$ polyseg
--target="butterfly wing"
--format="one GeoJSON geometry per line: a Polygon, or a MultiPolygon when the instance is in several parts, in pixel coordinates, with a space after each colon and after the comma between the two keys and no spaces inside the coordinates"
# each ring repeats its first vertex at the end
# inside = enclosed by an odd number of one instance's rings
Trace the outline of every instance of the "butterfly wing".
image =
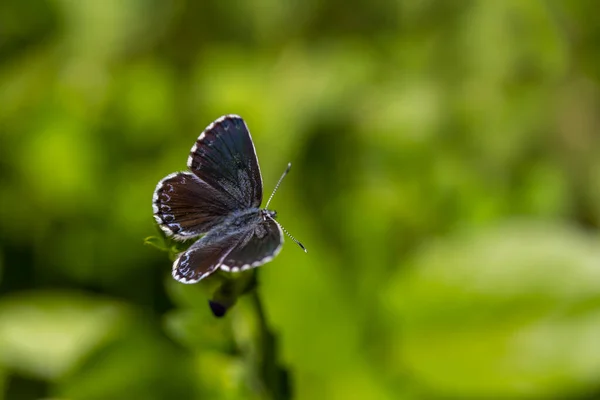
{"type": "Polygon", "coordinates": [[[259,207],[262,201],[262,178],[252,138],[246,125],[242,118],[236,115],[226,115],[211,123],[198,138],[191,151],[187,165],[190,170],[203,181],[218,191],[224,193],[228,198],[232,208],[236,210],[259,207]]]}
{"type": "Polygon", "coordinates": [[[233,252],[230,269],[235,270],[259,265],[270,260],[279,251],[282,241],[281,229],[275,223],[261,222],[253,227],[233,232],[223,230],[230,227],[223,223],[236,211],[259,207],[262,201],[262,179],[252,139],[245,123],[238,115],[228,115],[218,119],[207,127],[194,144],[188,159],[189,171],[170,175],[159,182],[154,193],[153,204],[155,219],[166,234],[179,239],[186,239],[205,234],[186,251],[181,253],[173,265],[173,278],[184,283],[196,283],[218,269],[233,252]]]}
{"type": "Polygon", "coordinates": [[[157,184],[153,197],[153,210],[155,219],[160,227],[166,234],[180,240],[184,240],[195,237],[207,232],[222,221],[231,211],[229,197],[217,190],[190,172],[179,172],[167,176],[157,184]]]}
{"type": "Polygon", "coordinates": [[[277,223],[270,219],[265,221],[261,221],[250,234],[247,235],[224,259],[221,266],[222,270],[235,272],[257,267],[272,260],[279,252],[283,244],[283,234],[281,229],[277,223]]]}
{"type": "Polygon", "coordinates": [[[197,241],[187,250],[179,255],[173,264],[173,268],[172,275],[177,281],[188,284],[196,283],[204,278],[208,276],[219,268],[223,261],[238,244],[243,237],[241,234],[231,235],[223,235],[219,232],[211,231],[197,241]]]}

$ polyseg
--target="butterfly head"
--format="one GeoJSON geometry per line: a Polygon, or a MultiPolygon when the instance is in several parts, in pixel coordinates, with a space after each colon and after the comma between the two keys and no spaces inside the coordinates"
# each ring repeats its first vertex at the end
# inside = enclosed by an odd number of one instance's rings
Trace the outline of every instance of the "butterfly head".
{"type": "Polygon", "coordinates": [[[261,215],[263,219],[264,222],[265,220],[266,222],[267,218],[275,219],[277,216],[277,212],[273,210],[261,209],[261,215]]]}

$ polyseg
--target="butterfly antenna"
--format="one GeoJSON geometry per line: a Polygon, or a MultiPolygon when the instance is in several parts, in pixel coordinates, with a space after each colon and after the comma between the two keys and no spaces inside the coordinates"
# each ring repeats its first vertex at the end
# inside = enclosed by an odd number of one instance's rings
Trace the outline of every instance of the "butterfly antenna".
{"type": "Polygon", "coordinates": [[[271,217],[270,216],[268,218],[270,219],[274,222],[282,229],[284,233],[288,236],[298,245],[303,249],[306,254],[307,252],[307,250],[304,245],[288,232],[281,224],[271,217]]]}
{"type": "MultiPolygon", "coordinates": [[[[266,204],[265,209],[267,209],[274,195],[278,189],[281,183],[284,178],[289,172],[291,168],[291,163],[288,163],[287,167],[278,181],[275,187],[266,204]]],[[[305,248],[303,244],[296,239],[278,222],[273,218],[269,216],[269,218],[279,226],[287,236],[288,236],[307,253],[307,249],[305,248]]]]}
{"type": "Polygon", "coordinates": [[[274,195],[278,189],[281,183],[284,178],[289,172],[291,168],[291,163],[288,163],[286,170],[284,172],[277,183],[275,187],[266,204],[265,208],[267,209],[274,195]]]}

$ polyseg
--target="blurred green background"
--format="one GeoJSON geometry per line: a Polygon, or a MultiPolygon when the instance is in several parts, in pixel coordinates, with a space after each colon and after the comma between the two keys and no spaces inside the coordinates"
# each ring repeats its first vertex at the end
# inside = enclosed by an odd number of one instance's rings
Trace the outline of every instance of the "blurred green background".
{"type": "Polygon", "coordinates": [[[289,160],[295,165],[272,203],[282,223],[310,249],[307,256],[289,240],[279,257],[259,270],[259,295],[275,339],[276,360],[288,371],[294,399],[600,399],[600,27],[596,1],[482,0],[430,1],[370,0],[241,1],[143,0],[1,0],[0,8],[0,399],[276,399],[256,370],[264,351],[257,344],[261,329],[251,302],[243,298],[223,320],[212,317],[202,285],[181,285],[171,279],[168,255],[142,243],[145,237],[157,234],[150,201],[156,182],[169,173],[184,169],[190,148],[203,128],[222,114],[235,113],[244,117],[253,135],[268,193],[289,160]]]}

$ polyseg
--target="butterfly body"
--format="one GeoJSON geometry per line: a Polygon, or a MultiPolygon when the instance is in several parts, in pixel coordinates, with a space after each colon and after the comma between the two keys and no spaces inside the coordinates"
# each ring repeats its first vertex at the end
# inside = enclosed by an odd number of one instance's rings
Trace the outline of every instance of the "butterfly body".
{"type": "Polygon", "coordinates": [[[153,197],[153,208],[155,220],[166,235],[178,240],[198,239],[186,251],[180,254],[173,264],[173,277],[183,283],[196,283],[219,269],[234,272],[256,267],[273,259],[279,252],[283,244],[283,234],[281,226],[275,221],[276,212],[260,208],[263,193],[262,178],[252,139],[245,123],[240,116],[228,115],[216,120],[203,131],[192,148],[187,163],[189,171],[170,174],[157,184],[153,197]]]}
{"type": "Polygon", "coordinates": [[[267,221],[265,215],[277,215],[272,211],[255,208],[236,212],[229,216],[220,224],[216,226],[200,239],[207,245],[222,241],[238,242],[238,246],[246,243],[254,236],[261,240],[267,234],[268,228],[265,224],[267,221]]]}

